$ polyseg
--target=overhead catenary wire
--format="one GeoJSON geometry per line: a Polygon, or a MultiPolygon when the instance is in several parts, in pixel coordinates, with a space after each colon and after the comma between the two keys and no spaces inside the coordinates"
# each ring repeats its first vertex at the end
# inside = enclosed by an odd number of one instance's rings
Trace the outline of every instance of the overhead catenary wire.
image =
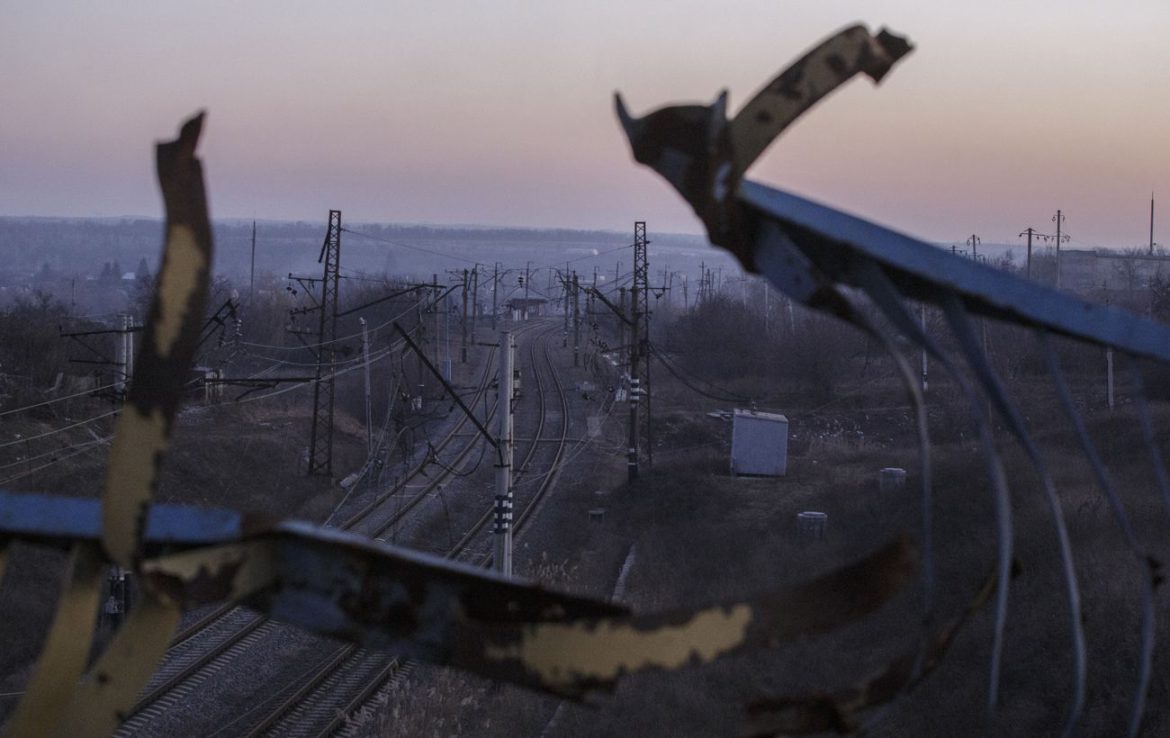
{"type": "Polygon", "coordinates": [[[105,413],[55,429],[38,434],[0,443],[0,448],[5,448],[26,443],[51,436],[68,430],[84,426],[97,421],[117,415],[121,412],[119,408],[105,413]]]}
{"type": "Polygon", "coordinates": [[[13,475],[0,480],[0,485],[7,484],[11,482],[31,475],[86,452],[91,451],[94,445],[109,443],[114,436],[110,435],[75,447],[75,451],[57,458],[50,462],[27,470],[19,474],[13,475]]]}
{"type": "Polygon", "coordinates": [[[115,387],[115,382],[67,395],[5,411],[0,412],[0,417],[3,417],[50,405],[67,400],[94,394],[107,389],[111,389],[115,387]]]}

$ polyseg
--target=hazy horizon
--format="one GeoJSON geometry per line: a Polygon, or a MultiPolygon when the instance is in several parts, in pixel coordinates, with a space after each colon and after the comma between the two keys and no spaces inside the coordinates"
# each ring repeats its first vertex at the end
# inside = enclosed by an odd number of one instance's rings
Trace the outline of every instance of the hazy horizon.
{"type": "Polygon", "coordinates": [[[1170,6],[1150,1],[1108,8],[1091,3],[990,3],[964,9],[908,3],[741,3],[715,8],[698,2],[598,3],[588,7],[513,1],[452,7],[354,2],[334,6],[163,2],[131,10],[74,3],[12,7],[0,32],[0,96],[6,113],[0,128],[0,215],[70,217],[156,217],[162,211],[153,173],[152,142],[173,137],[181,121],[200,109],[209,111],[202,147],[214,219],[314,222],[337,207],[353,222],[623,231],[636,219],[661,233],[700,234],[701,226],[689,209],[658,176],[633,162],[612,111],[612,92],[620,89],[635,115],[676,101],[708,101],[727,86],[734,111],[761,85],[813,43],[857,20],[907,35],[916,48],[878,87],[857,79],[810,112],[779,140],[748,175],[936,243],[960,243],[973,232],[987,243],[1018,243],[1025,227],[1054,232],[1051,217],[1061,208],[1072,248],[1130,248],[1148,244],[1150,193],[1170,193],[1170,149],[1161,140],[1170,123],[1170,99],[1159,93],[1170,79],[1170,6]]]}

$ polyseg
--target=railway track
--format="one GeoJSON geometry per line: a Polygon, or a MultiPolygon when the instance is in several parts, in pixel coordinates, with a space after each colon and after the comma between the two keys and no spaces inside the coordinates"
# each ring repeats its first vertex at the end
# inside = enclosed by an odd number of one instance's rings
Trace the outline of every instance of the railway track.
{"type": "MultiPolygon", "coordinates": [[[[292,735],[320,738],[333,735],[343,728],[347,716],[358,710],[387,685],[405,677],[413,667],[413,663],[351,646],[341,646],[322,663],[320,669],[307,679],[304,688],[291,697],[273,701],[274,707],[247,731],[234,734],[252,738],[292,735]],[[375,671],[370,662],[380,664],[375,671]]],[[[514,526],[514,536],[518,539],[548,490],[552,488],[567,442],[569,424],[568,399],[560,382],[549,351],[548,337],[556,331],[543,332],[529,343],[530,365],[538,399],[536,427],[519,468],[530,465],[545,440],[543,434],[549,413],[546,388],[552,388],[556,397],[556,408],[561,420],[558,438],[551,439],[555,446],[547,471],[540,475],[531,494],[526,494],[514,526]]],[[[494,512],[489,508],[445,555],[451,559],[471,550],[492,517],[494,512]]],[[[481,565],[490,567],[492,560],[489,544],[487,553],[476,554],[481,565]]]]}
{"type": "MultiPolygon", "coordinates": [[[[138,735],[147,730],[149,725],[169,709],[178,705],[202,685],[281,627],[240,606],[225,605],[213,609],[182,628],[176,635],[160,667],[115,735],[120,736],[138,735]]],[[[389,498],[406,487],[431,460],[429,456],[418,463],[401,483],[378,495],[338,527],[351,530],[389,498]]],[[[461,417],[434,448],[434,453],[441,453],[454,443],[468,422],[467,417],[461,417]]],[[[491,383],[494,348],[486,358],[476,397],[484,396],[491,383]]],[[[414,504],[396,511],[383,530],[407,514],[414,504]]],[[[471,442],[457,452],[456,459],[464,459],[476,443],[471,442]]],[[[427,490],[432,489],[445,475],[427,484],[427,490]]],[[[426,490],[415,499],[426,497],[426,490]]]]}

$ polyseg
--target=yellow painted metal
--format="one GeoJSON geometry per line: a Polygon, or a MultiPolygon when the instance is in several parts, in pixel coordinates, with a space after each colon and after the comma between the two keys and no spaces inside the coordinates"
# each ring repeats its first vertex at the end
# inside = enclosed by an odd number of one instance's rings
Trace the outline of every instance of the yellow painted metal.
{"type": "Polygon", "coordinates": [[[865,73],[878,81],[898,58],[910,49],[904,40],[887,33],[875,37],[862,25],[855,25],[838,32],[812,49],[767,84],[745,105],[730,124],[730,131],[735,173],[740,176],[781,132],[813,105],[857,73],[865,73]]]}
{"type": "Polygon", "coordinates": [[[100,595],[104,564],[99,548],[96,544],[80,542],[73,546],[66,574],[66,579],[53,622],[31,681],[15,713],[6,726],[5,737],[35,738],[48,735],[71,697],[85,667],[91,644],[100,595]]]}
{"type": "Polygon", "coordinates": [[[181,611],[177,604],[147,590],[109,646],[74,692],[73,696],[51,735],[60,738],[78,738],[106,736],[112,734],[131,709],[167,648],[181,617],[181,611]]]}

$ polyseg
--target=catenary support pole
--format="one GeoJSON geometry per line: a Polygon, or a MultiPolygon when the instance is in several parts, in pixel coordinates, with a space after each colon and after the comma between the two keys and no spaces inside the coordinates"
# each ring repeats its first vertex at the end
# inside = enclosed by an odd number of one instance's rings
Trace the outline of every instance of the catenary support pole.
{"type": "Polygon", "coordinates": [[[498,436],[498,454],[496,470],[494,567],[496,571],[506,576],[512,576],[512,508],[511,471],[513,451],[512,422],[513,368],[514,363],[512,334],[506,331],[499,334],[500,350],[498,385],[499,398],[497,408],[499,421],[498,436]]]}
{"type": "Polygon", "coordinates": [[[370,359],[367,321],[363,318],[359,318],[362,335],[362,351],[364,374],[364,398],[366,422],[367,450],[367,463],[371,463],[373,456],[373,447],[371,399],[370,359]]]}

